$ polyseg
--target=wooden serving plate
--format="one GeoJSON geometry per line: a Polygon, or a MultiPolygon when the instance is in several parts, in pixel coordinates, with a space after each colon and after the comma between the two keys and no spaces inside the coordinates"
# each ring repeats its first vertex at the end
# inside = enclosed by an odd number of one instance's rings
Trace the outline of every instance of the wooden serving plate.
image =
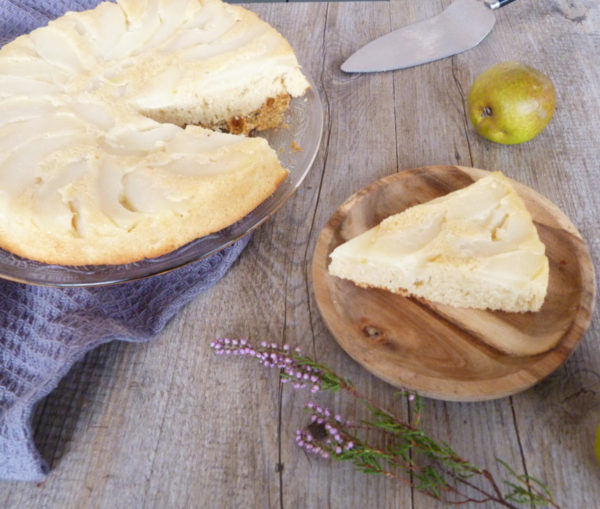
{"type": "Polygon", "coordinates": [[[329,255],[335,247],[374,226],[390,215],[466,186],[489,173],[483,170],[454,166],[429,166],[400,172],[377,181],[353,195],[333,215],[319,237],[313,258],[313,284],[318,305],[326,324],[336,340],[349,355],[375,375],[393,385],[413,390],[431,398],[461,401],[475,401],[499,398],[527,389],[548,375],[563,363],[576,346],[589,325],[593,311],[595,290],[593,265],[588,250],[577,229],[558,207],[532,189],[512,180],[513,185],[524,201],[533,218],[549,259],[550,271],[548,294],[541,310],[536,313],[512,313],[453,308],[377,289],[361,288],[348,281],[327,274],[329,255]],[[530,345],[534,349],[546,344],[551,348],[543,353],[518,357],[505,354],[491,346],[497,337],[530,345]]]}

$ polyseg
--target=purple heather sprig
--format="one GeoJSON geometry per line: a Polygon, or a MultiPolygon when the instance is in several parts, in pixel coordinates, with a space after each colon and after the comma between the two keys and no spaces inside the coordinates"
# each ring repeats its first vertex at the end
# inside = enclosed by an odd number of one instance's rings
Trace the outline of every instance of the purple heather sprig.
{"type": "Polygon", "coordinates": [[[296,430],[296,444],[307,452],[325,458],[351,461],[360,471],[371,474],[380,474],[412,486],[439,500],[445,500],[453,504],[494,502],[505,507],[516,509],[515,503],[558,507],[547,488],[538,480],[525,474],[518,475],[503,462],[499,461],[505,468],[513,480],[504,482],[509,488],[508,494],[502,494],[495,479],[487,470],[481,469],[460,458],[447,443],[439,442],[425,434],[418,426],[423,402],[419,395],[406,389],[397,393],[406,397],[413,411],[413,424],[404,421],[359,393],[347,379],[341,377],[325,364],[319,363],[302,354],[300,349],[264,342],[254,348],[246,339],[233,339],[225,338],[212,341],[211,346],[217,355],[249,356],[255,358],[263,367],[280,369],[280,382],[288,383],[295,389],[310,387],[311,392],[344,390],[367,406],[371,414],[372,421],[361,421],[361,429],[373,430],[384,434],[387,444],[384,449],[372,447],[366,440],[362,442],[357,432],[360,426],[355,426],[330,410],[313,403],[306,403],[306,409],[311,413],[310,422],[304,429],[296,430]],[[488,484],[488,489],[484,489],[472,481],[476,478],[488,484]],[[409,476],[401,476],[394,472],[399,469],[409,476]],[[453,500],[446,499],[444,494],[458,497],[453,500]],[[468,489],[478,497],[467,494],[468,489]]]}
{"type": "Polygon", "coordinates": [[[246,339],[238,339],[222,338],[213,341],[210,345],[217,355],[229,355],[248,356],[256,358],[262,366],[269,368],[276,368],[281,370],[281,383],[290,383],[293,388],[298,389],[309,387],[312,393],[322,390],[333,390],[347,382],[336,375],[332,376],[333,372],[327,368],[317,367],[315,363],[308,358],[303,356],[299,348],[292,348],[288,345],[280,346],[274,343],[261,342],[258,347],[252,347],[246,339]]]}

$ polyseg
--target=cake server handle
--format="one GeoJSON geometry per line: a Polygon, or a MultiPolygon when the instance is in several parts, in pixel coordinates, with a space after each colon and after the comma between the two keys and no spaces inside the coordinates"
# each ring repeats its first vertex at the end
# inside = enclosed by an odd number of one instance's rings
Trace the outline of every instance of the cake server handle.
{"type": "Polygon", "coordinates": [[[514,1],[515,0],[486,0],[485,3],[491,10],[495,10],[499,8],[503,7],[514,1]]]}

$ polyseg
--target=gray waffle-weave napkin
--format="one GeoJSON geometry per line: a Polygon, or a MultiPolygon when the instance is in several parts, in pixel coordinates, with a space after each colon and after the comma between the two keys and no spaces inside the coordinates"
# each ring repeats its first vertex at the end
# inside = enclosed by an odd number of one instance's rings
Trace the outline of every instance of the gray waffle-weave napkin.
{"type": "Polygon", "coordinates": [[[34,446],[31,424],[33,406],[54,388],[75,362],[95,347],[113,340],[137,342],[147,341],[157,334],[178,311],[195,297],[215,284],[226,272],[247,244],[250,236],[246,236],[233,245],[206,259],[163,275],[109,287],[75,288],[48,288],[31,286],[0,280],[0,479],[40,481],[48,474],[48,467],[34,446]]]}
{"type": "MultiPolygon", "coordinates": [[[[34,405],[54,388],[75,362],[92,349],[111,340],[140,342],[149,340],[163,328],[170,318],[195,297],[216,283],[225,273],[248,243],[249,236],[208,258],[164,275],[110,287],[78,288],[47,288],[31,286],[0,280],[0,479],[38,481],[44,479],[48,472],[48,467],[34,446],[30,419],[34,405]]],[[[6,43],[22,33],[30,31],[69,10],[82,10],[96,6],[100,0],[0,0],[0,44],[6,43]]]]}

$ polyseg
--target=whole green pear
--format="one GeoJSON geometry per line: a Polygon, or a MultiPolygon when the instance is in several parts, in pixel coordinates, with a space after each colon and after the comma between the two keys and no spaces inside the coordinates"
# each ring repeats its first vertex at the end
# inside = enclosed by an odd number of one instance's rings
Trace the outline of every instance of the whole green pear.
{"type": "Polygon", "coordinates": [[[501,62],[487,69],[476,78],[468,91],[467,104],[469,117],[477,132],[486,139],[503,144],[518,144],[532,139],[544,129],[553,116],[556,103],[556,92],[551,80],[543,73],[526,65],[515,62],[501,62]]]}

